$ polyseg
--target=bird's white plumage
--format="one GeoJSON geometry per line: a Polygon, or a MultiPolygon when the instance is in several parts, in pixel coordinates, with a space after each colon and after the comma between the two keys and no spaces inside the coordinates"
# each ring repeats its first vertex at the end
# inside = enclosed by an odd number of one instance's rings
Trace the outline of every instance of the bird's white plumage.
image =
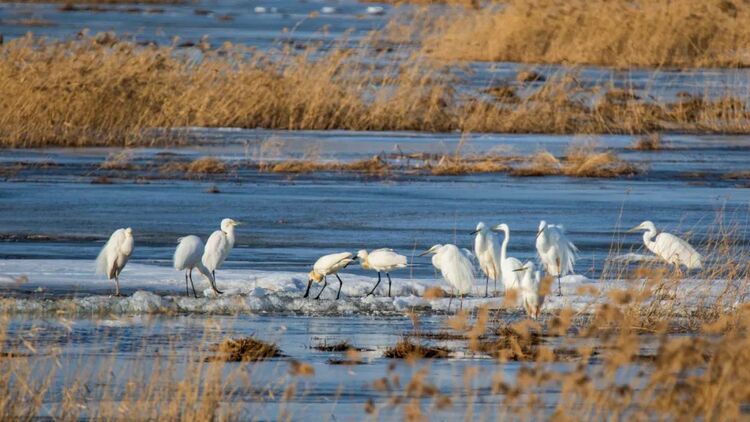
{"type": "Polygon", "coordinates": [[[555,277],[561,277],[574,272],[574,267],[577,255],[578,249],[567,237],[563,226],[548,224],[541,220],[536,240],[536,249],[540,260],[548,274],[555,277]]]}
{"type": "Polygon", "coordinates": [[[489,279],[496,281],[501,277],[501,265],[500,245],[496,235],[491,231],[492,230],[481,221],[476,228],[476,234],[474,244],[474,251],[481,270],[485,275],[489,279]]]}
{"type": "Polygon", "coordinates": [[[689,269],[698,269],[702,268],[702,255],[695,250],[688,242],[672,234],[664,232],[658,233],[654,223],[650,221],[645,221],[631,230],[645,230],[643,237],[644,244],[650,251],[670,264],[684,266],[689,269]]]}
{"type": "Polygon", "coordinates": [[[134,241],[131,228],[121,228],[114,231],[98,255],[96,262],[96,273],[105,275],[110,279],[116,278],[125,266],[134,249],[134,241]]]}
{"type": "Polygon", "coordinates": [[[322,256],[316,261],[313,267],[313,272],[321,276],[333,275],[350,264],[353,260],[353,254],[349,252],[342,252],[340,253],[335,253],[322,256]]]}
{"type": "Polygon", "coordinates": [[[515,271],[523,267],[521,261],[513,257],[507,257],[507,248],[510,236],[510,231],[507,224],[500,224],[491,229],[494,231],[502,231],[504,234],[504,238],[501,247],[500,256],[501,254],[500,268],[503,285],[506,292],[512,289],[519,289],[523,273],[515,271]]]}
{"type": "Polygon", "coordinates": [[[535,269],[534,263],[529,261],[524,264],[525,272],[524,270],[520,286],[520,299],[525,310],[530,317],[536,319],[538,318],[543,303],[545,298],[540,292],[541,284],[541,273],[535,269]]]}
{"type": "Polygon", "coordinates": [[[176,270],[188,270],[196,268],[211,281],[213,280],[211,273],[202,262],[202,257],[205,247],[203,242],[198,236],[192,235],[178,238],[178,245],[175,251],[173,259],[173,265],[176,270]]]}
{"type": "Polygon", "coordinates": [[[202,258],[203,263],[209,271],[214,271],[220,267],[228,256],[233,247],[235,242],[234,227],[237,223],[230,219],[224,219],[221,223],[221,229],[213,232],[206,242],[202,258]]]}
{"type": "Polygon", "coordinates": [[[441,273],[444,279],[461,294],[467,294],[471,292],[474,282],[474,273],[472,264],[466,255],[457,247],[451,244],[435,245],[429,250],[435,254],[432,259],[433,264],[441,273]]]}
{"type": "Polygon", "coordinates": [[[369,269],[381,272],[389,272],[396,269],[407,267],[407,258],[388,248],[382,248],[371,251],[369,253],[365,250],[360,250],[357,255],[360,260],[360,265],[365,269],[369,269]]]}

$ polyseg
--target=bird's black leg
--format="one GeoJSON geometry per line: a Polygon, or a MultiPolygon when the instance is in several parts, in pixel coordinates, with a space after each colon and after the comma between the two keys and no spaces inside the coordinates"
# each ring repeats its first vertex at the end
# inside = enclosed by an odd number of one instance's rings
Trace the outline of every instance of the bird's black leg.
{"type": "Polygon", "coordinates": [[[326,287],[327,285],[327,281],[326,277],[323,278],[324,282],[323,286],[316,297],[315,298],[316,300],[319,299],[322,293],[326,287]]]}
{"type": "Polygon", "coordinates": [[[191,267],[189,274],[190,283],[194,294],[195,299],[196,298],[198,298],[194,285],[192,278],[192,269],[191,267]]]}
{"type": "Polygon", "coordinates": [[[392,282],[390,276],[388,272],[386,272],[387,277],[389,282],[388,295],[390,298],[391,296],[391,286],[392,282]]]}
{"type": "Polygon", "coordinates": [[[115,285],[116,289],[115,294],[114,296],[118,297],[120,296],[119,285],[119,273],[115,275],[115,285]]]}
{"type": "Polygon", "coordinates": [[[561,276],[562,275],[558,274],[558,296],[562,296],[561,285],[561,276]]]}
{"type": "Polygon", "coordinates": [[[218,290],[215,279],[216,279],[215,275],[215,271],[216,270],[212,271],[212,278],[213,276],[212,286],[213,290],[218,294],[223,294],[223,292],[219,290],[218,290]]]}
{"type": "Polygon", "coordinates": [[[340,284],[339,288],[337,293],[336,300],[339,300],[340,295],[343,284],[342,280],[341,279],[338,274],[335,274],[340,284]]]}
{"type": "Polygon", "coordinates": [[[376,284],[373,288],[366,296],[372,295],[374,292],[376,288],[377,288],[381,281],[381,274],[382,273],[378,272],[378,280],[376,284]]]}
{"type": "Polygon", "coordinates": [[[463,300],[464,295],[462,294],[460,294],[460,304],[459,311],[461,311],[462,310],[463,300]]]}
{"type": "Polygon", "coordinates": [[[186,296],[189,296],[188,279],[188,272],[186,269],[185,276],[186,294],[186,296]]]}
{"type": "Polygon", "coordinates": [[[486,283],[485,296],[484,296],[485,298],[488,297],[488,290],[489,280],[489,276],[486,276],[486,283]]]}
{"type": "Polygon", "coordinates": [[[312,283],[313,283],[313,280],[309,278],[307,288],[305,293],[303,297],[303,298],[307,298],[309,295],[312,283]]]}

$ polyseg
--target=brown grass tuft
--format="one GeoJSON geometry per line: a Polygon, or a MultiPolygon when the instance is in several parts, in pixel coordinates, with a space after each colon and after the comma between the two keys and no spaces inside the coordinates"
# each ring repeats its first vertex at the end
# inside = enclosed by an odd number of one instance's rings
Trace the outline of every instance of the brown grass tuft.
{"type": "Polygon", "coordinates": [[[236,339],[226,339],[216,346],[214,348],[215,355],[208,358],[208,360],[213,361],[240,362],[264,360],[270,358],[283,356],[280,349],[274,344],[264,342],[253,337],[236,339]]]}
{"type": "Polygon", "coordinates": [[[630,149],[636,150],[643,151],[655,151],[663,149],[661,134],[657,133],[646,134],[635,139],[630,149]]]}
{"type": "Polygon", "coordinates": [[[326,342],[314,345],[313,349],[320,351],[329,352],[344,352],[351,349],[356,351],[356,349],[352,344],[345,340],[343,340],[338,342],[330,344],[326,343],[326,342]]]}
{"type": "Polygon", "coordinates": [[[382,355],[386,358],[394,359],[433,358],[448,358],[450,355],[450,350],[443,347],[425,345],[412,342],[407,338],[403,338],[395,345],[387,349],[382,355]]]}
{"type": "Polygon", "coordinates": [[[596,152],[591,146],[574,146],[568,150],[565,163],[563,167],[563,174],[576,177],[608,177],[629,176],[637,173],[636,167],[620,159],[612,152],[596,152]]]}

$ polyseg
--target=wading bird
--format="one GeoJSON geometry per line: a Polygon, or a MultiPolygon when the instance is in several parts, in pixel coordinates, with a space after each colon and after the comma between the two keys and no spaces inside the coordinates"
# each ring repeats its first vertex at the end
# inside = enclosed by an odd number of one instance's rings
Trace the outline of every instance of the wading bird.
{"type": "Polygon", "coordinates": [[[381,282],[381,272],[385,272],[389,282],[388,291],[388,296],[391,297],[391,286],[392,282],[390,277],[389,272],[396,269],[407,267],[407,258],[388,248],[381,248],[368,253],[368,250],[360,250],[357,254],[360,264],[363,269],[377,271],[378,275],[378,281],[371,291],[366,295],[368,296],[373,294],[375,290],[381,282]]]}
{"type": "Polygon", "coordinates": [[[323,291],[327,285],[327,281],[326,277],[329,275],[335,275],[339,282],[339,288],[337,293],[336,300],[339,299],[343,283],[337,272],[342,269],[347,267],[350,263],[354,261],[353,254],[348,252],[343,252],[321,256],[315,263],[312,270],[309,274],[309,278],[307,287],[304,298],[308,298],[313,281],[318,282],[323,281],[323,286],[319,292],[315,299],[319,299],[323,291]]]}
{"type": "Polygon", "coordinates": [[[204,252],[204,243],[198,236],[190,235],[178,239],[178,245],[175,251],[173,259],[173,264],[175,269],[180,271],[185,270],[186,295],[189,296],[188,279],[192,287],[193,293],[196,298],[198,297],[195,290],[192,277],[192,271],[195,268],[208,279],[215,292],[216,290],[211,272],[205,266],[202,261],[202,255],[204,252]]]}
{"type": "Polygon", "coordinates": [[[674,265],[679,269],[681,265],[689,269],[698,269],[702,268],[702,256],[686,241],[674,235],[664,232],[657,234],[657,230],[652,221],[644,221],[639,225],[627,231],[634,232],[644,229],[643,241],[647,249],[667,262],[674,265]]]}
{"type": "Polygon", "coordinates": [[[205,266],[211,273],[210,279],[213,290],[218,294],[223,294],[216,286],[215,270],[219,268],[225,260],[234,246],[235,240],[234,227],[242,224],[230,218],[226,218],[221,221],[220,230],[214,231],[208,239],[202,257],[202,261],[205,266]]]}
{"type": "Polygon", "coordinates": [[[543,220],[541,220],[536,238],[536,247],[540,260],[548,274],[558,279],[558,296],[562,296],[561,285],[561,277],[565,275],[573,273],[578,249],[566,236],[563,225],[556,225],[548,224],[543,220]]]}
{"type": "Polygon", "coordinates": [[[433,266],[439,270],[445,280],[457,291],[460,296],[462,309],[463,296],[471,292],[474,282],[474,276],[473,267],[469,259],[459,248],[454,245],[450,244],[443,245],[437,244],[419,255],[422,256],[429,254],[435,254],[432,258],[433,266]]]}
{"type": "Polygon", "coordinates": [[[476,230],[470,233],[476,235],[474,245],[474,251],[480,267],[486,278],[485,297],[488,297],[488,288],[490,277],[494,282],[494,290],[497,291],[497,280],[500,276],[500,245],[495,235],[485,223],[481,222],[476,226],[476,230]]]}
{"type": "Polygon", "coordinates": [[[504,288],[506,295],[509,290],[519,288],[523,274],[515,270],[517,270],[523,267],[520,260],[507,256],[507,246],[509,242],[510,233],[509,226],[503,223],[492,228],[492,231],[501,231],[504,233],[504,237],[501,248],[501,259],[500,263],[501,275],[503,282],[504,288]]]}
{"type": "Polygon", "coordinates": [[[131,228],[121,228],[114,231],[98,255],[96,262],[96,273],[106,275],[110,280],[114,280],[116,289],[115,296],[120,296],[119,283],[119,276],[129,259],[134,249],[134,241],[131,228]]]}
{"type": "Polygon", "coordinates": [[[516,272],[523,272],[523,276],[521,282],[520,292],[522,304],[528,316],[535,320],[539,317],[545,296],[540,293],[541,285],[541,272],[536,270],[533,262],[527,261],[522,268],[516,270],[516,272]]]}

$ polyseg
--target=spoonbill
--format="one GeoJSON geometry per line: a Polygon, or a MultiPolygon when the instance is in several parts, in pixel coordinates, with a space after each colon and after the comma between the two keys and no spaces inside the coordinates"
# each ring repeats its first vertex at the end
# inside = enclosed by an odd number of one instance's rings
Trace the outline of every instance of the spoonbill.
{"type": "Polygon", "coordinates": [[[341,290],[343,283],[337,272],[342,269],[347,267],[350,263],[357,259],[349,252],[343,252],[321,256],[315,263],[312,270],[309,274],[307,289],[303,297],[308,298],[313,281],[318,282],[323,281],[323,286],[319,292],[315,299],[319,299],[323,291],[327,285],[327,281],[326,277],[329,275],[335,275],[339,282],[339,288],[337,293],[336,300],[339,299],[341,290]]]}
{"type": "Polygon", "coordinates": [[[360,264],[363,269],[377,271],[378,275],[378,281],[371,291],[366,295],[368,296],[373,294],[375,290],[381,282],[381,272],[385,272],[389,282],[388,291],[388,296],[391,297],[391,286],[392,282],[390,277],[389,272],[396,269],[407,267],[407,258],[388,248],[382,248],[369,252],[366,250],[360,250],[357,254],[360,264]]]}
{"type": "Polygon", "coordinates": [[[419,255],[422,256],[430,254],[435,254],[432,258],[432,263],[441,273],[446,282],[450,284],[461,295],[461,309],[464,295],[471,292],[474,282],[474,276],[473,267],[469,259],[459,248],[452,244],[447,244],[443,245],[437,244],[419,255]]]}
{"type": "Polygon", "coordinates": [[[541,311],[545,296],[540,293],[541,283],[541,272],[535,269],[535,265],[532,261],[527,261],[522,268],[517,269],[516,272],[523,272],[523,276],[521,282],[520,293],[522,304],[528,316],[535,320],[537,320],[541,311]]]}
{"type": "Polygon", "coordinates": [[[218,294],[223,294],[216,286],[215,270],[221,266],[233,248],[235,241],[234,227],[242,224],[230,218],[226,218],[221,221],[220,230],[214,231],[208,239],[202,257],[202,261],[206,268],[210,271],[212,276],[210,280],[212,285],[212,289],[218,294]]]}
{"type": "Polygon", "coordinates": [[[188,279],[192,287],[193,293],[196,298],[198,297],[195,290],[192,277],[192,272],[195,268],[208,279],[214,291],[217,291],[214,285],[213,277],[211,273],[202,262],[202,255],[204,251],[204,243],[198,236],[192,235],[178,238],[178,245],[174,254],[173,261],[174,269],[180,271],[185,270],[186,295],[189,296],[188,279]]]}
{"type": "Polygon", "coordinates": [[[497,290],[497,280],[500,275],[500,245],[495,235],[487,225],[483,222],[479,222],[475,230],[470,234],[475,234],[474,251],[480,267],[486,278],[485,297],[488,297],[488,288],[490,277],[494,282],[494,289],[497,290]]]}
{"type": "Polygon", "coordinates": [[[564,227],[560,225],[547,224],[544,220],[540,221],[536,239],[536,249],[541,262],[548,274],[558,279],[558,296],[562,296],[561,285],[561,277],[565,275],[573,273],[578,250],[576,246],[566,237],[564,227]]]}
{"type": "Polygon", "coordinates": [[[627,231],[634,232],[644,229],[643,241],[646,248],[667,262],[677,267],[684,266],[688,269],[698,269],[702,268],[702,261],[703,257],[686,241],[672,234],[664,232],[658,233],[654,223],[650,221],[644,221],[639,225],[627,231]]]}
{"type": "Polygon", "coordinates": [[[96,260],[96,273],[106,275],[110,280],[114,280],[115,284],[115,296],[120,296],[119,283],[119,275],[131,256],[134,249],[134,239],[132,235],[132,228],[121,228],[114,231],[100,252],[96,260]]]}
{"type": "Polygon", "coordinates": [[[504,223],[501,223],[492,228],[492,231],[501,231],[504,233],[504,237],[501,248],[501,256],[500,267],[504,288],[506,294],[509,290],[519,288],[523,274],[515,270],[523,267],[520,260],[516,258],[507,256],[507,248],[510,236],[510,230],[508,225],[504,223]]]}

